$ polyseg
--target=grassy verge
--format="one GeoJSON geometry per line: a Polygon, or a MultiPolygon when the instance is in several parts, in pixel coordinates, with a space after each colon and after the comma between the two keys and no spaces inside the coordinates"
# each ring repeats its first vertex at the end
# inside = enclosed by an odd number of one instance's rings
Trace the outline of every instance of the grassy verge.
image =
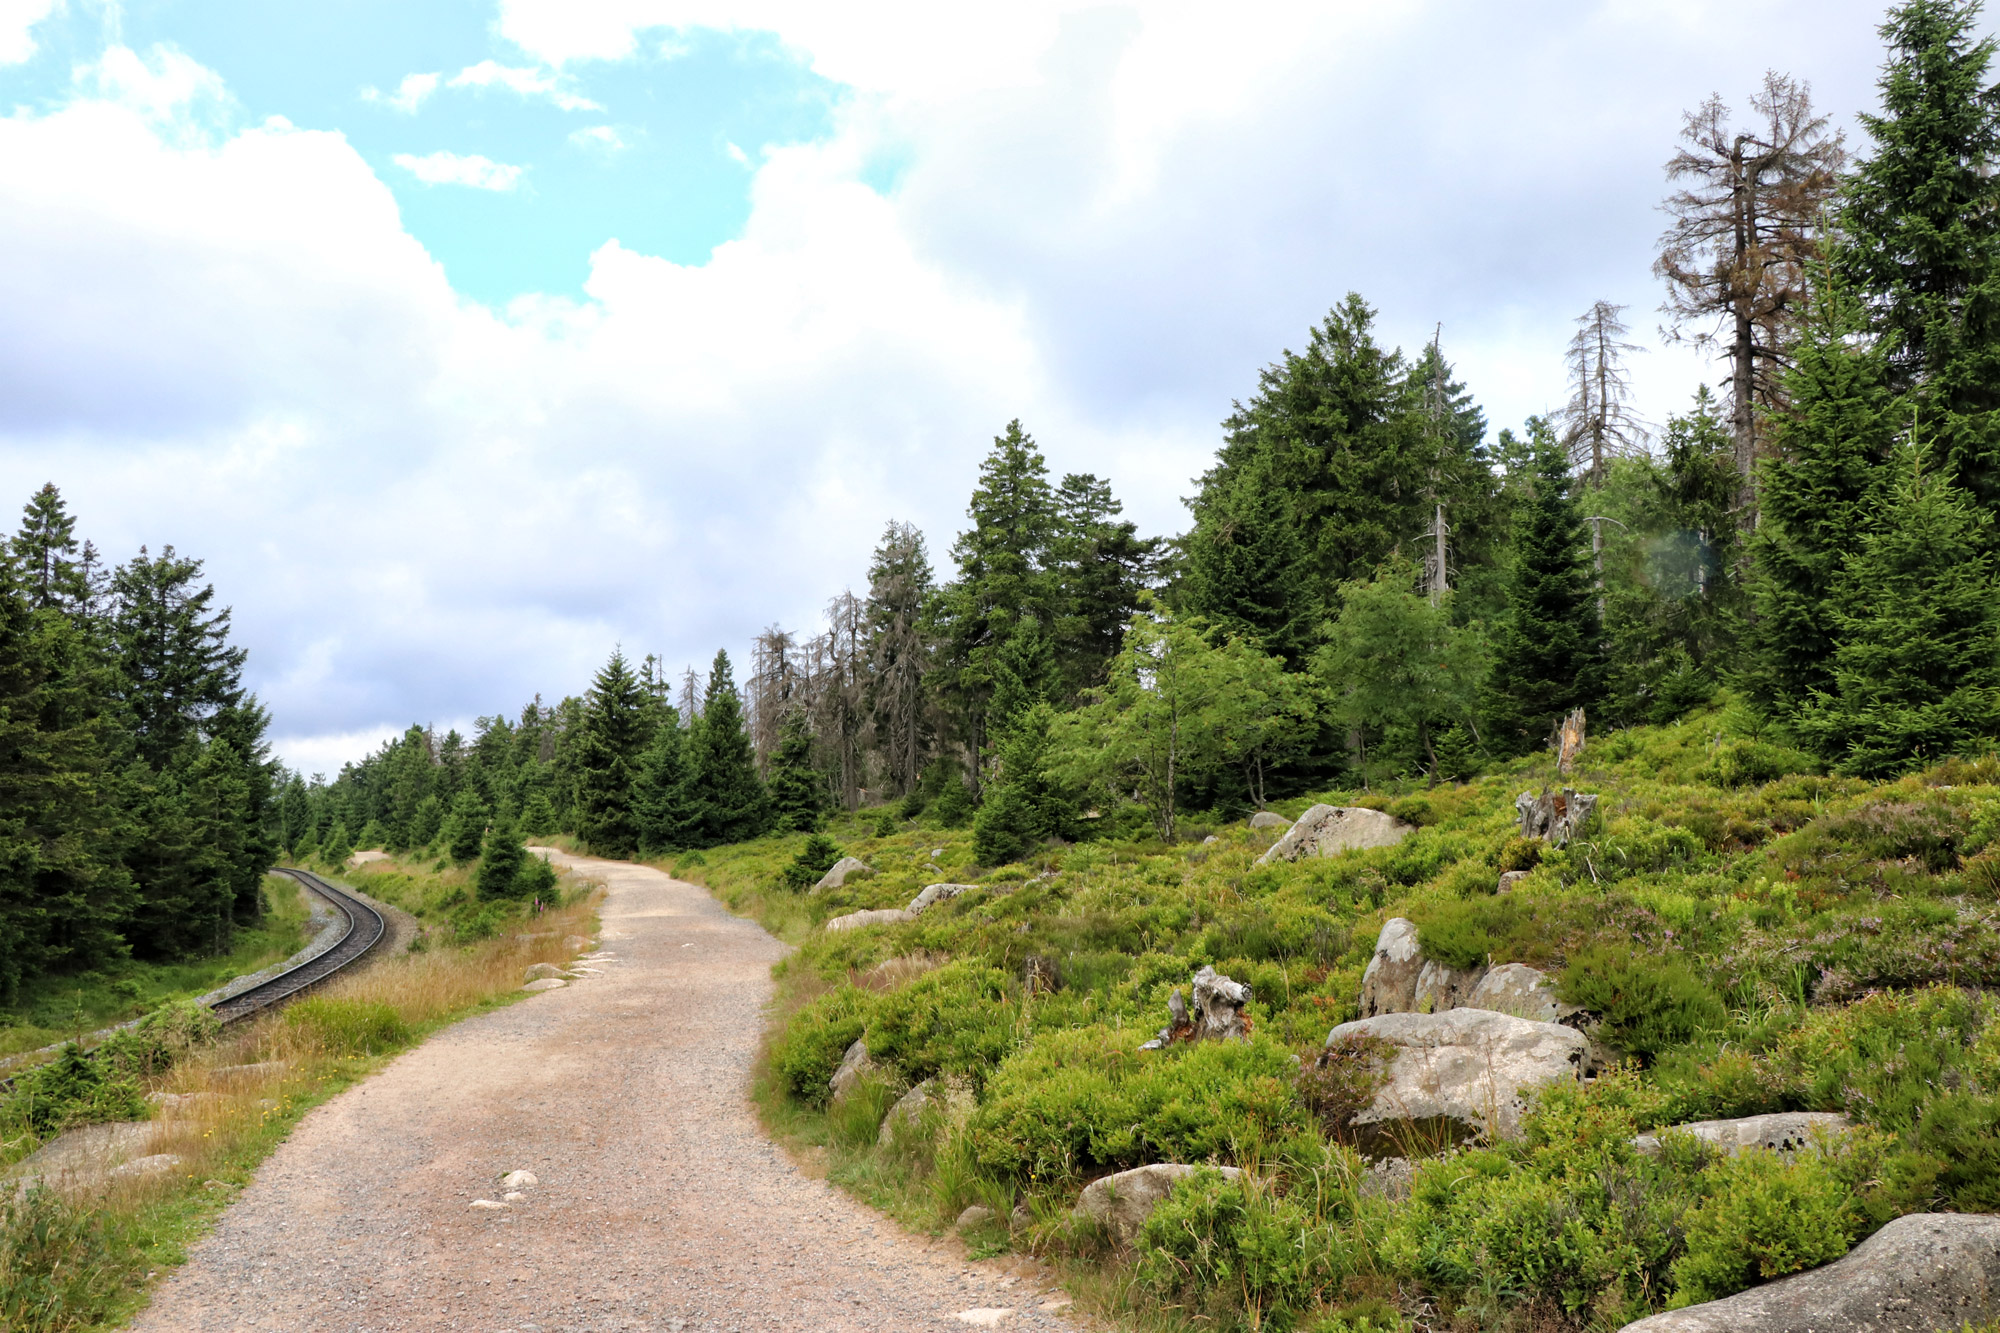
{"type": "MultiPolygon", "coordinates": [[[[383,959],[275,1013],[232,1027],[211,1040],[167,1038],[116,1071],[130,1084],[81,1098],[67,1121],[110,1119],[98,1111],[133,1096],[151,1096],[157,1136],[145,1152],[178,1158],[155,1174],[107,1176],[90,1163],[45,1176],[38,1188],[0,1187],[0,1325],[14,1333],[55,1333],[114,1326],[144,1304],[150,1282],[175,1265],[305,1112],[381,1067],[388,1059],[454,1021],[519,998],[524,969],[537,962],[563,963],[577,952],[573,938],[595,936],[595,895],[588,885],[570,881],[565,905],[531,921],[517,914],[511,930],[383,959]]],[[[0,1168],[16,1165],[67,1123],[39,1123],[24,1094],[0,1103],[0,1168]]],[[[397,870],[421,886],[421,872],[397,870]]]]}
{"type": "Polygon", "coordinates": [[[1292,816],[1313,802],[1384,807],[1418,828],[1399,845],[1290,864],[1256,864],[1273,835],[1212,822],[1178,845],[1110,840],[1046,848],[1015,866],[974,866],[968,833],[912,826],[874,811],[834,821],[831,838],[876,871],[826,894],[788,890],[782,873],[805,839],[784,836],[665,862],[800,948],[777,967],[779,999],[757,1093],[772,1132],[821,1156],[831,1178],[918,1229],[938,1232],[974,1203],[998,1214],[966,1235],[975,1253],[1025,1249],[1066,1265],[1079,1296],[1142,1325],[1339,1330],[1405,1328],[1612,1329],[1654,1310],[1706,1300],[1835,1258],[1896,1214],[2000,1208],[2000,759],[1949,762],[1892,783],[1830,777],[1716,712],[1594,739],[1570,785],[1603,797],[1597,817],[1567,849],[1516,837],[1514,795],[1552,782],[1547,759],[1524,760],[1455,786],[1313,793],[1281,805],[1292,816]],[[1417,1169],[1409,1198],[1382,1198],[1349,1121],[1372,1094],[1368,1059],[1321,1058],[1329,1028],[1356,1015],[1360,979],[1387,918],[1414,920],[1426,956],[1458,968],[1517,962],[1541,968],[1625,1061],[1615,1073],[1543,1095],[1519,1142],[1410,1148],[1417,1169]],[[1729,1160],[1686,1147],[1646,1157],[1632,1136],[1687,1121],[1791,1110],[1844,1112],[1858,1129],[1820,1151],[1729,1160]],[[1159,1160],[1239,1166],[1245,1178],[1185,1184],[1129,1248],[1117,1250],[1070,1215],[1082,1185],[1112,1171],[1159,1160]],[[1205,964],[1254,987],[1249,1042],[1137,1052],[1166,1020],[1166,996],[1205,964]],[[827,935],[825,920],[861,908],[899,907],[936,880],[975,886],[911,921],[827,935]],[[878,1127],[894,1098],[923,1082],[960,1093],[885,1139],[878,1127]],[[832,1106],[826,1080],[857,1037],[877,1063],[876,1082],[832,1106]],[[1512,869],[1529,873],[1501,896],[1497,879],[1512,869]]]}
{"type": "Polygon", "coordinates": [[[254,925],[237,931],[228,954],[177,963],[152,963],[130,960],[107,969],[66,976],[40,978],[26,985],[14,1003],[0,1008],[0,1060],[138,1017],[165,1004],[202,995],[237,976],[254,972],[284,959],[303,946],[309,911],[299,884],[283,877],[269,876],[264,883],[265,912],[254,925]]]}

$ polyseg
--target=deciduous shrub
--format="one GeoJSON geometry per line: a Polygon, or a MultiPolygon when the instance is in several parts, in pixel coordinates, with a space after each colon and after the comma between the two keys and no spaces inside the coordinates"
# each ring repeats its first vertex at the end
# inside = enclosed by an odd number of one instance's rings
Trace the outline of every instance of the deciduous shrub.
{"type": "Polygon", "coordinates": [[[1848,1252],[1861,1220],[1850,1202],[1850,1187],[1818,1153],[1807,1149],[1789,1162],[1773,1153],[1751,1152],[1715,1163],[1704,1174],[1710,1194],[1686,1215],[1686,1250],[1671,1266],[1676,1291],[1671,1304],[1681,1306],[1725,1297],[1759,1282],[1824,1264],[1848,1252]]]}
{"type": "Polygon", "coordinates": [[[90,1057],[74,1041],[65,1045],[55,1059],[20,1076],[14,1090],[0,1106],[0,1122],[10,1121],[27,1125],[37,1136],[46,1137],[78,1125],[147,1118],[149,1109],[136,1082],[107,1061],[90,1057]]]}
{"type": "Polygon", "coordinates": [[[1603,1019],[1607,1039],[1620,1050],[1647,1058],[1724,1023],[1725,1009],[1716,993],[1679,959],[1642,955],[1628,946],[1602,945],[1583,950],[1569,960],[1557,985],[1564,1001],[1580,1006],[1603,1019]]]}
{"type": "Polygon", "coordinates": [[[1733,788],[1765,784],[1789,775],[1819,773],[1823,767],[1817,759],[1807,753],[1765,741],[1739,740],[1726,743],[1718,748],[1710,762],[1697,776],[1702,780],[1722,787],[1733,788]]]}
{"type": "Polygon", "coordinates": [[[1350,1266],[1347,1240],[1339,1229],[1296,1204],[1245,1178],[1227,1180],[1218,1171],[1202,1170],[1177,1184],[1171,1196],[1154,1210],[1137,1237],[1137,1278],[1157,1296],[1194,1314],[1208,1327],[1286,1330],[1294,1327],[1299,1313],[1336,1294],[1350,1266]]]}
{"type": "Polygon", "coordinates": [[[880,998],[868,1026],[870,1056],[894,1068],[904,1079],[912,1083],[943,1072],[966,1075],[977,1087],[1013,1047],[1017,1009],[1008,1002],[1009,975],[969,959],[943,966],[880,998]]]}
{"type": "Polygon", "coordinates": [[[151,1077],[165,1072],[194,1049],[215,1040],[222,1025],[210,1009],[193,1001],[181,1001],[153,1010],[132,1026],[115,1033],[96,1049],[97,1058],[107,1060],[116,1071],[130,1077],[151,1077]]]}
{"type": "Polygon", "coordinates": [[[1152,1161],[1234,1162],[1307,1127],[1310,1116],[1293,1089],[1290,1053],[1269,1040],[1205,1043],[1154,1052],[1136,1050],[1151,1032],[1101,1027],[1045,1033],[1005,1061],[989,1080],[987,1099],[972,1124],[976,1150],[982,1166],[1019,1179],[1073,1179],[1093,1170],[1129,1167],[1152,1161]]]}
{"type": "Polygon", "coordinates": [[[830,1095],[829,1082],[851,1044],[863,1036],[877,996],[855,986],[842,986],[818,997],[795,1013],[771,1048],[771,1063],[789,1096],[811,1107],[824,1106],[830,1095]]]}

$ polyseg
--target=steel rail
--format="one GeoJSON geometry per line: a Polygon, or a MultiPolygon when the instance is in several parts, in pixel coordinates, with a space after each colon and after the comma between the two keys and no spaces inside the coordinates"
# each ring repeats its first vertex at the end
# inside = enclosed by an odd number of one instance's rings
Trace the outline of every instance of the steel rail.
{"type": "Polygon", "coordinates": [[[317,985],[366,956],[386,935],[386,924],[380,913],[367,903],[347,893],[317,875],[304,870],[280,868],[271,872],[288,876],[320,895],[347,918],[348,930],[333,947],[318,956],[213,1005],[213,1012],[225,1024],[236,1022],[293,997],[317,985]]]}

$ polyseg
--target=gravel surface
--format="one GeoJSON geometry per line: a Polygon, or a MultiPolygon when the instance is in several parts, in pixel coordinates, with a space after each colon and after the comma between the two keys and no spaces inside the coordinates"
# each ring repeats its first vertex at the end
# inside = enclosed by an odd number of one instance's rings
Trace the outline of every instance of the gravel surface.
{"type": "Polygon", "coordinates": [[[465,1329],[488,1333],[595,1331],[1073,1329],[1081,1326],[1044,1308],[1062,1300],[1029,1269],[965,1263],[956,1241],[919,1238],[795,1167],[760,1131],[747,1098],[747,1078],[781,945],[754,924],[728,915],[701,889],[640,866],[562,857],[607,884],[599,974],[454,1026],[307,1116],[132,1327],[156,1331],[465,1329]],[[536,1184],[502,1185],[503,1174],[530,1171],[536,1184]]]}

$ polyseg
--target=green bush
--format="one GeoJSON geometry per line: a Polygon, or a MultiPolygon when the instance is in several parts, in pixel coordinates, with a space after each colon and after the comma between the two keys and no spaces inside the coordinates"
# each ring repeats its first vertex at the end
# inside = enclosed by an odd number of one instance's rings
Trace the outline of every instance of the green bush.
{"type": "Polygon", "coordinates": [[[151,1077],[165,1072],[194,1049],[213,1041],[220,1032],[221,1024],[210,1009],[193,1001],[181,1001],[155,1009],[130,1027],[117,1031],[97,1048],[96,1057],[108,1061],[115,1072],[130,1077],[151,1077]]]}
{"type": "Polygon", "coordinates": [[[1949,806],[1935,801],[1891,801],[1874,802],[1844,815],[1827,817],[1814,831],[1822,841],[1854,847],[1875,860],[1915,859],[1934,874],[1957,866],[1959,846],[1968,833],[1965,818],[1949,806]]]}
{"type": "Polygon", "coordinates": [[[1289,1052],[1269,1040],[1203,1043],[1154,1052],[1136,1050],[1152,1033],[1130,1029],[1096,1027],[1045,1033],[1002,1063],[989,1080],[987,1100],[973,1120],[975,1148],[982,1166],[1020,1180],[1075,1179],[1094,1170],[1129,1167],[1152,1161],[1236,1162],[1307,1128],[1311,1117],[1291,1086],[1294,1073],[1289,1052]]]}
{"type": "Polygon", "coordinates": [[[1566,1001],[1580,1006],[1604,1020],[1606,1039],[1621,1050],[1649,1058],[1670,1047],[1686,1043],[1703,1031],[1721,1027],[1727,1015],[1723,1005],[1713,990],[1677,959],[1640,954],[1630,946],[1602,945],[1583,950],[1568,962],[1558,983],[1558,994],[1566,1001]]]}
{"type": "Polygon", "coordinates": [[[150,1111],[137,1083],[107,1060],[95,1059],[71,1041],[49,1062],[22,1074],[5,1102],[0,1104],[0,1122],[23,1123],[41,1138],[81,1125],[147,1118],[150,1111]]]}
{"type": "Polygon", "coordinates": [[[1776,1154],[1751,1152],[1721,1161],[1704,1173],[1712,1193],[1688,1214],[1686,1250],[1670,1267],[1676,1289],[1671,1304],[1677,1307],[1721,1298],[1760,1282],[1830,1262],[1848,1252],[1860,1221],[1850,1202],[1849,1186],[1817,1152],[1805,1151],[1789,1164],[1776,1154]]]}
{"type": "Polygon", "coordinates": [[[1193,1312],[1208,1327],[1286,1330],[1293,1328],[1298,1314],[1337,1292],[1350,1267],[1348,1240],[1339,1229],[1297,1204],[1241,1179],[1227,1180],[1217,1171],[1203,1169],[1177,1184],[1171,1196],[1154,1210],[1137,1237],[1137,1277],[1153,1294],[1193,1312]]]}
{"type": "Polygon", "coordinates": [[[1725,788],[1738,788],[1768,783],[1793,774],[1816,774],[1822,771],[1821,762],[1805,752],[1763,741],[1741,740],[1727,743],[1718,748],[1709,764],[1699,772],[1699,779],[1725,788]]]}
{"type": "Polygon", "coordinates": [[[411,1041],[411,1029],[393,1007],[385,1003],[317,996],[299,1000],[286,1007],[284,1018],[288,1027],[316,1042],[325,1051],[340,1054],[378,1054],[400,1049],[411,1041]]]}
{"type": "Polygon", "coordinates": [[[1008,1002],[1009,975],[973,960],[949,963],[881,997],[868,1024],[867,1035],[871,1057],[892,1067],[910,1084],[943,1072],[967,1075],[977,1087],[1013,1047],[1017,1008],[1008,1002]]]}
{"type": "Polygon", "coordinates": [[[960,829],[970,823],[975,811],[971,793],[962,780],[952,776],[944,782],[934,801],[930,803],[929,810],[936,822],[945,829],[960,829]]]}
{"type": "Polygon", "coordinates": [[[874,1008],[875,995],[852,985],[839,987],[820,996],[793,1015],[771,1048],[771,1063],[789,1097],[810,1107],[824,1107],[830,1095],[829,1081],[850,1046],[864,1035],[874,1008]]]}
{"type": "Polygon", "coordinates": [[[2000,1097],[1959,1092],[1943,1094],[1926,1106],[1910,1140],[1914,1147],[1937,1163],[1931,1187],[1954,1211],[1985,1213],[2000,1212],[2000,1097]]]}

